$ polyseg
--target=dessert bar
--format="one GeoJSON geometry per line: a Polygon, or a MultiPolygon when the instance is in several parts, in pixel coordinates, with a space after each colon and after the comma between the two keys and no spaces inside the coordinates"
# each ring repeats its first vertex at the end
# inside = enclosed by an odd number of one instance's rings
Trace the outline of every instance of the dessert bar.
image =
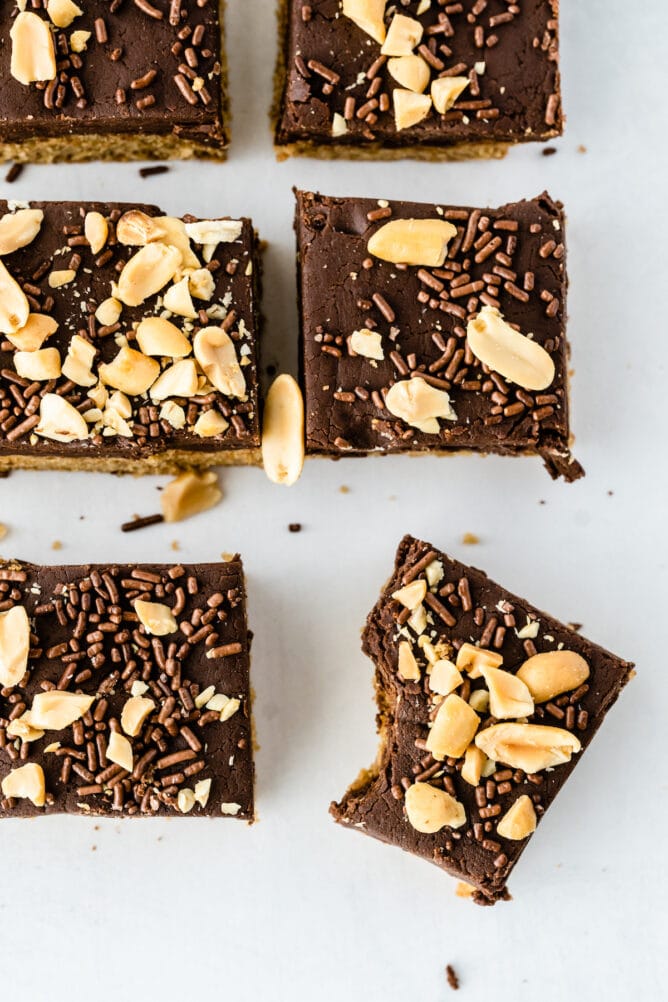
{"type": "Polygon", "coordinates": [[[0,817],[61,813],[128,816],[181,815],[231,816],[254,820],[249,656],[250,640],[246,619],[242,561],[236,556],[225,563],[193,565],[100,565],[45,567],[14,561],[0,563],[0,817]]]}
{"type": "Polygon", "coordinates": [[[259,463],[260,434],[258,413],[259,245],[250,220],[179,218],[166,216],[154,205],[53,202],[9,203],[0,201],[0,470],[21,467],[144,473],[170,472],[181,467],[259,463]]]}
{"type": "Polygon", "coordinates": [[[229,140],[223,33],[223,4],[216,0],[93,0],[78,4],[70,0],[25,0],[21,3],[2,3],[0,17],[0,73],[4,82],[0,99],[0,158],[37,162],[187,158],[224,159],[229,140]]]}
{"type": "Polygon", "coordinates": [[[563,207],[546,195],[492,209],[353,198],[335,198],[298,191],[296,216],[301,342],[301,375],[305,399],[307,455],[337,457],[375,453],[472,451],[508,455],[540,455],[551,475],[575,481],[584,471],[570,454],[565,252],[563,207]]]}
{"type": "Polygon", "coordinates": [[[489,904],[507,896],[506,882],[540,820],[577,764],[613,703],[633,674],[633,667],[490,580],[484,573],[453,560],[427,543],[406,536],[398,548],[394,572],[365,626],[362,649],[374,661],[381,745],[375,765],[364,771],[331,813],[338,822],[428,859],[469,886],[476,903],[489,904]]]}
{"type": "Polygon", "coordinates": [[[275,85],[275,141],[278,156],[307,155],[325,158],[388,159],[407,157],[430,160],[501,157],[511,144],[555,137],[563,128],[558,61],[558,0],[534,0],[530,3],[514,3],[509,0],[403,0],[391,4],[381,0],[280,0],[281,37],[275,85]]]}

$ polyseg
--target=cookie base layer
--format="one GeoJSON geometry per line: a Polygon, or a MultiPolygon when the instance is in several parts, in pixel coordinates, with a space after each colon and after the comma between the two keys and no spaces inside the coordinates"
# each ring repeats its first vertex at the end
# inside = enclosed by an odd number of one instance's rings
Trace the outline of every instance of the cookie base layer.
{"type": "Polygon", "coordinates": [[[25,470],[54,470],[76,472],[95,472],[132,475],[136,476],[166,474],[177,474],[186,470],[203,470],[219,466],[225,467],[238,466],[262,467],[261,449],[248,450],[231,450],[227,452],[207,452],[197,453],[193,451],[175,450],[142,459],[125,459],[114,457],[88,459],[62,456],[46,457],[30,455],[0,456],[0,471],[25,470]]]}
{"type": "Polygon", "coordinates": [[[395,161],[405,159],[411,159],[424,162],[456,162],[487,159],[503,159],[513,144],[499,143],[465,143],[448,146],[431,146],[424,144],[401,147],[390,147],[379,144],[356,146],[349,144],[320,145],[306,141],[288,144],[275,144],[276,159],[281,162],[293,157],[303,157],[324,160],[333,160],[344,159],[356,161],[395,161]]]}
{"type": "Polygon", "coordinates": [[[203,159],[226,161],[229,142],[227,138],[220,147],[180,139],[170,135],[124,135],[87,134],[48,139],[34,138],[19,142],[0,144],[0,162],[12,161],[22,163],[50,164],[59,163],[78,163],[94,161],[126,162],[152,160],[180,160],[203,159]]]}
{"type": "Polygon", "coordinates": [[[477,450],[452,448],[406,452],[402,450],[377,453],[352,452],[344,454],[333,452],[312,452],[306,455],[306,459],[327,459],[338,461],[342,459],[379,458],[391,455],[399,455],[411,458],[418,458],[428,456],[448,457],[466,455],[475,455],[481,458],[486,458],[492,455],[507,455],[516,458],[540,458],[551,478],[556,480],[562,476],[567,483],[573,483],[585,475],[585,471],[581,464],[568,453],[564,454],[557,452],[532,452],[525,450],[514,452],[510,450],[506,452],[487,453],[477,450]]]}

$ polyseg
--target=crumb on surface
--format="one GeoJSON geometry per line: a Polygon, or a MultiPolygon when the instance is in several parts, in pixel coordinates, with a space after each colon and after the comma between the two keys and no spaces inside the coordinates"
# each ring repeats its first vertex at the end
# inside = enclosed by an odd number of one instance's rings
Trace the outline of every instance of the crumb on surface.
{"type": "Polygon", "coordinates": [[[178,540],[174,540],[170,543],[170,547],[172,551],[179,551],[181,547],[180,548],[180,543],[178,540]]]}
{"type": "Polygon", "coordinates": [[[4,539],[8,534],[9,530],[9,528],[6,524],[2,523],[0,523],[0,540],[4,539]]]}
{"type": "Polygon", "coordinates": [[[462,543],[465,545],[477,545],[481,542],[480,537],[473,533],[469,532],[465,532],[462,537],[462,543]]]}
{"type": "Polygon", "coordinates": [[[558,152],[556,147],[549,146],[542,149],[542,155],[546,157],[556,154],[558,152]]]}
{"type": "Polygon", "coordinates": [[[51,549],[57,551],[62,549],[63,545],[62,541],[58,540],[54,540],[51,545],[51,549]]]}
{"type": "Polygon", "coordinates": [[[583,144],[579,144],[577,148],[577,152],[583,154],[587,153],[587,147],[583,144]]]}
{"type": "Polygon", "coordinates": [[[339,488],[339,492],[342,494],[346,494],[350,493],[350,487],[346,485],[341,485],[339,488]]]}
{"type": "Polygon", "coordinates": [[[447,982],[450,988],[454,990],[459,989],[459,979],[452,965],[448,964],[446,967],[446,976],[447,982]]]}
{"type": "Polygon", "coordinates": [[[290,533],[297,533],[301,532],[302,528],[302,524],[298,522],[293,523],[289,523],[288,528],[290,533]]]}

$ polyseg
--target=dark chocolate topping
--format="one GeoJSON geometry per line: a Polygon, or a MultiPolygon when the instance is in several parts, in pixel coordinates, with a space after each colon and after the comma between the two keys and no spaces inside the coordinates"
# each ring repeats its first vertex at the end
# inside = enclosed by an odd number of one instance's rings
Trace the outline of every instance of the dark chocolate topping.
{"type": "Polygon", "coordinates": [[[566,285],[563,207],[546,195],[491,210],[330,197],[298,191],[296,221],[301,312],[302,374],[305,395],[307,451],[333,455],[429,450],[468,449],[505,454],[541,453],[551,471],[575,480],[583,469],[570,458],[567,380],[568,346],[564,330],[566,285]],[[531,393],[483,367],[467,345],[466,323],[485,306],[497,307],[506,319],[546,349],[555,364],[555,377],[546,391],[531,393]],[[457,229],[442,268],[400,267],[369,255],[368,239],[390,219],[448,219],[457,229]],[[385,408],[384,394],[394,382],[418,376],[448,393],[457,419],[441,421],[439,434],[426,434],[400,421],[385,408]],[[380,333],[384,360],[372,360],[352,353],[349,340],[354,331],[367,328],[380,333]]]}
{"type": "Polygon", "coordinates": [[[27,674],[19,685],[0,690],[0,778],[27,763],[38,763],[45,775],[46,806],[37,808],[27,799],[0,799],[0,816],[24,816],[57,812],[135,815],[180,815],[179,792],[192,790],[199,781],[212,780],[207,802],[190,808],[194,815],[254,817],[249,660],[250,635],[247,629],[243,569],[239,557],[226,563],[194,565],[114,565],[43,567],[15,562],[0,565],[0,611],[22,604],[30,618],[32,634],[27,674]],[[26,743],[7,734],[8,724],[29,710],[36,695],[49,689],[95,696],[85,716],[61,731],[46,730],[42,738],[26,743]],[[127,735],[120,723],[124,707],[138,685],[155,705],[136,737],[130,737],[134,766],[131,774],[105,757],[112,730],[127,735]],[[179,625],[177,631],[163,636],[152,636],[136,617],[136,600],[167,604],[179,625]],[[221,709],[211,710],[197,698],[209,688],[240,703],[229,705],[221,720],[221,709]]]}
{"type": "Polygon", "coordinates": [[[432,80],[440,76],[469,77],[469,84],[451,109],[441,116],[434,111],[417,124],[397,132],[392,105],[392,92],[400,86],[388,71],[387,57],[380,54],[381,46],[344,14],[339,0],[315,0],[310,4],[288,0],[285,52],[286,75],[276,138],[279,144],[306,141],[325,146],[331,143],[357,145],[378,142],[387,147],[419,144],[448,146],[463,142],[518,142],[558,135],[562,129],[558,59],[558,0],[529,0],[516,5],[503,0],[463,0],[451,3],[440,0],[418,15],[419,0],[387,4],[385,20],[388,25],[396,12],[421,22],[424,34],[415,52],[430,65],[432,80]],[[332,136],[333,114],[344,117],[347,130],[343,135],[332,136]]]}
{"type": "MultiPolygon", "coordinates": [[[[0,141],[15,142],[34,137],[50,138],[70,134],[136,135],[170,134],[218,147],[225,141],[222,104],[219,6],[217,0],[150,0],[88,0],[80,5],[83,11],[67,29],[56,29],[55,42],[58,72],[57,80],[25,86],[10,74],[11,44],[10,33],[17,11],[14,3],[3,3],[0,18],[0,141]],[[90,32],[84,51],[73,51],[71,39],[74,32],[90,32]]],[[[43,5],[33,3],[27,8],[48,21],[43,5]]]]}
{"type": "MultiPolygon", "coordinates": [[[[206,265],[199,246],[190,243],[202,269],[208,269],[214,282],[210,300],[193,298],[196,310],[204,311],[192,322],[174,314],[170,320],[191,339],[202,326],[223,326],[234,344],[246,383],[246,400],[229,397],[217,390],[186,399],[174,398],[184,410],[187,422],[181,430],[160,417],[163,403],[151,401],[145,394],[130,398],[134,411],[129,422],[132,435],[98,433],[83,441],[59,442],[35,435],[41,397],[48,393],[58,393],[83,413],[97,406],[88,394],[90,386],[73,385],[63,374],[56,380],[33,382],[16,374],[13,343],[0,337],[0,454],[43,456],[144,458],[174,449],[201,451],[256,448],[259,444],[258,387],[259,251],[251,221],[244,219],[238,240],[217,243],[212,260],[206,265]],[[202,412],[214,408],[225,419],[228,427],[213,437],[201,437],[192,430],[202,412]]],[[[31,313],[49,314],[60,325],[42,347],[57,348],[64,363],[72,336],[78,334],[95,347],[94,373],[100,363],[110,362],[119,352],[118,335],[127,336],[130,347],[137,348],[134,326],[145,317],[160,316],[166,286],[140,306],[123,306],[119,322],[107,327],[95,318],[97,307],[112,295],[112,283],[117,281],[121,267],[141,249],[136,246],[123,246],[115,239],[115,224],[126,211],[137,208],[152,218],[164,215],[156,206],[113,203],[31,202],[30,208],[43,210],[44,218],[37,237],[27,246],[3,257],[3,263],[28,296],[31,313]],[[102,252],[93,254],[83,233],[86,213],[99,211],[109,224],[109,237],[102,252]],[[54,289],[48,284],[51,271],[76,270],[75,279],[54,289]]],[[[11,208],[6,201],[0,201],[0,218],[11,208]]]]}

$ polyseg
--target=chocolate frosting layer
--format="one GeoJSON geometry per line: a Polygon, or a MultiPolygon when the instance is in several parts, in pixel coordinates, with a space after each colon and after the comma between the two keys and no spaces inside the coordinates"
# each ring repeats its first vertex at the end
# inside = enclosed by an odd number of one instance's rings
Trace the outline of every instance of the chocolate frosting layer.
{"type": "MultiPolygon", "coordinates": [[[[80,5],[83,11],[68,28],[54,31],[59,74],[57,80],[24,86],[10,74],[12,46],[10,33],[17,11],[14,3],[3,3],[0,15],[0,142],[15,142],[36,137],[45,138],[90,134],[111,135],[172,134],[216,147],[225,142],[221,82],[221,25],[218,0],[182,0],[177,4],[164,0],[136,3],[132,0],[91,0],[80,5]],[[72,33],[90,33],[83,52],[73,51],[72,33]]],[[[46,10],[37,11],[38,16],[48,21],[46,10]]]]}
{"type": "Polygon", "coordinates": [[[208,800],[191,806],[192,815],[254,817],[249,658],[251,636],[246,623],[245,590],[242,562],[237,556],[227,563],[190,565],[95,565],[42,567],[17,561],[0,564],[0,609],[23,605],[30,619],[32,634],[27,673],[20,684],[0,691],[0,779],[27,763],[38,763],[45,775],[46,805],[38,808],[26,799],[0,798],[0,818],[54,813],[182,816],[179,793],[204,780],[211,780],[208,800]],[[10,722],[31,708],[36,695],[47,690],[86,694],[95,697],[85,716],[63,730],[47,730],[40,739],[24,743],[6,732],[10,722]],[[167,635],[154,635],[137,619],[137,600],[167,605],[179,626],[167,635]],[[129,737],[122,724],[124,707],[137,690],[154,704],[138,735],[129,737]],[[114,729],[131,740],[134,768],[129,774],[105,755],[114,729]],[[234,711],[210,710],[198,697],[212,687],[206,702],[216,693],[240,702],[234,711]]]}
{"type": "MultiPolygon", "coordinates": [[[[96,405],[88,395],[90,387],[74,385],[63,375],[54,381],[34,383],[16,374],[14,344],[0,337],[0,455],[88,458],[127,457],[132,460],[158,456],[165,451],[210,452],[258,448],[260,441],[258,406],[258,342],[260,269],[258,241],[250,220],[243,219],[238,239],[218,243],[208,264],[204,262],[201,246],[189,243],[202,268],[210,272],[213,288],[210,300],[193,299],[196,310],[206,311],[186,324],[183,317],[173,314],[171,321],[191,338],[204,326],[223,325],[233,341],[246,383],[246,399],[232,398],[216,390],[191,399],[176,398],[186,413],[187,422],[181,430],[160,417],[162,406],[143,395],[132,397],[133,414],[129,421],[132,435],[95,434],[82,441],[61,442],[41,437],[34,432],[40,399],[47,393],[57,393],[83,412],[96,405]],[[227,427],[214,437],[200,437],[192,428],[203,411],[212,407],[224,417],[227,427]]],[[[33,202],[20,205],[0,200],[0,216],[21,206],[40,210],[45,214],[37,237],[28,245],[2,258],[6,268],[28,296],[31,313],[48,314],[59,326],[42,347],[57,348],[64,362],[73,336],[79,334],[96,348],[94,369],[113,360],[119,351],[118,336],[128,337],[131,348],[137,348],[134,329],[143,318],[164,315],[163,299],[167,286],[138,307],[124,306],[118,322],[109,328],[94,317],[99,305],[111,296],[121,268],[141,248],[121,245],[115,238],[115,225],[125,212],[138,209],[153,219],[166,215],[156,206],[119,203],[33,202]],[[102,252],[93,254],[84,235],[85,216],[93,211],[102,214],[109,224],[109,237],[102,252]],[[52,289],[49,280],[50,273],[76,268],[76,275],[70,283],[52,289]]]]}
{"type": "Polygon", "coordinates": [[[284,59],[286,70],[276,137],[278,145],[306,141],[319,146],[380,144],[384,147],[424,145],[451,146],[465,142],[519,142],[559,135],[563,126],[558,65],[558,0],[528,0],[510,8],[506,0],[469,0],[445,5],[434,2],[421,14],[419,0],[387,5],[385,20],[388,25],[396,12],[418,21],[423,29],[421,44],[413,52],[428,60],[433,80],[442,75],[469,78],[469,84],[452,109],[440,116],[433,109],[423,121],[397,132],[392,104],[393,91],[400,86],[390,73],[380,45],[342,13],[340,0],[315,0],[310,4],[288,0],[284,59]],[[334,113],[345,119],[346,131],[333,133],[334,113]]]}
{"type": "Polygon", "coordinates": [[[334,455],[473,449],[480,452],[506,454],[541,453],[551,474],[576,479],[584,471],[570,456],[567,378],[569,348],[565,333],[566,283],[563,206],[545,193],[537,198],[490,209],[366,199],[334,198],[310,192],[297,192],[296,228],[298,248],[302,378],[305,396],[307,452],[334,455]],[[505,319],[548,351],[556,370],[549,388],[531,394],[484,368],[467,346],[466,324],[487,304],[499,309],[505,319]],[[446,219],[456,228],[442,268],[401,267],[371,256],[368,241],[387,222],[399,219],[446,219]],[[425,433],[395,418],[383,402],[388,387],[412,375],[420,375],[448,393],[457,420],[441,420],[439,434],[425,433]],[[384,357],[379,361],[355,354],[349,342],[353,332],[368,328],[380,334],[384,357]]]}

